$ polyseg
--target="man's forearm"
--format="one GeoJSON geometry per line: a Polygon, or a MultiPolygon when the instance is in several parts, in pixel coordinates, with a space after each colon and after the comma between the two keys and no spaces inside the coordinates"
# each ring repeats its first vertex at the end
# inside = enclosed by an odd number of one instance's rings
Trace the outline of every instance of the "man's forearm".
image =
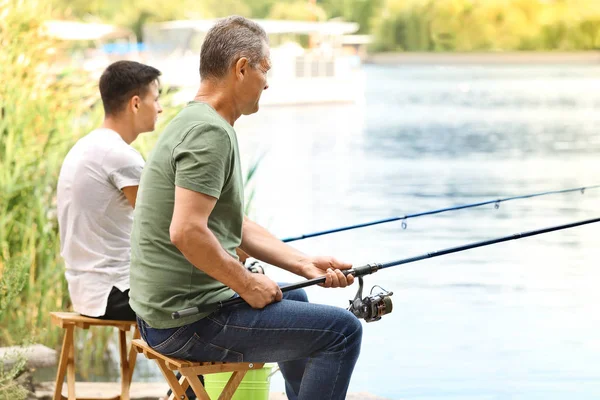
{"type": "Polygon", "coordinates": [[[247,284],[250,273],[233,257],[224,250],[212,232],[207,227],[200,224],[188,223],[185,232],[172,236],[172,240],[175,245],[190,262],[197,268],[201,270],[213,278],[223,283],[238,293],[244,290],[247,284]]]}
{"type": "Polygon", "coordinates": [[[245,217],[243,225],[242,241],[241,248],[252,257],[282,268],[298,275],[304,276],[304,266],[309,262],[309,257],[301,252],[284,243],[261,226],[245,217]]]}

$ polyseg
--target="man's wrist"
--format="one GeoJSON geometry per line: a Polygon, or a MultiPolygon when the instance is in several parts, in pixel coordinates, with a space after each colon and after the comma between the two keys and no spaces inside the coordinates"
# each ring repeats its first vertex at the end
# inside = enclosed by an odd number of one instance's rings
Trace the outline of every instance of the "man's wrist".
{"type": "Polygon", "coordinates": [[[312,257],[303,255],[303,256],[299,257],[295,264],[295,273],[300,276],[307,278],[308,278],[308,275],[309,271],[313,265],[312,257]]]}
{"type": "Polygon", "coordinates": [[[246,292],[250,287],[252,283],[253,278],[252,273],[243,266],[239,262],[237,266],[239,269],[239,274],[234,274],[232,281],[228,286],[237,293],[240,294],[246,292]]]}

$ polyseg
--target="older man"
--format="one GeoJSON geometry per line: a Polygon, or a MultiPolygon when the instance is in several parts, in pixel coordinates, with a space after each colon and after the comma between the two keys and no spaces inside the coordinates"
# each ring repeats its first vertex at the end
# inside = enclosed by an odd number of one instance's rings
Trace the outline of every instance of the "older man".
{"type": "Polygon", "coordinates": [[[326,275],[325,287],[346,287],[355,279],[340,272],[352,266],[330,257],[311,257],[289,247],[243,215],[243,184],[237,137],[233,125],[239,117],[257,112],[262,91],[268,88],[267,73],[271,66],[267,34],[258,24],[244,18],[235,16],[218,21],[207,33],[200,54],[201,83],[195,99],[175,117],[160,137],[142,175],[132,234],[131,305],[137,314],[142,335],[149,345],[161,353],[189,360],[241,362],[278,362],[286,382],[287,395],[291,399],[344,399],[353,369],[359,355],[362,335],[361,323],[349,312],[340,308],[308,303],[304,290],[282,293],[277,284],[264,275],[251,273],[239,263],[235,249],[239,247],[249,255],[309,279],[326,275]],[[237,294],[247,302],[215,312],[195,315],[173,320],[170,313],[189,307],[229,299],[237,294]]]}

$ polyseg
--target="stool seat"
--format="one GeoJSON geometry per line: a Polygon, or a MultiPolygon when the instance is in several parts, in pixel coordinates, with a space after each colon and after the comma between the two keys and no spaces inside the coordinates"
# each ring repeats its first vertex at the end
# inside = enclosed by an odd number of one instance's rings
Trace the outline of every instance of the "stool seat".
{"type": "Polygon", "coordinates": [[[129,392],[132,376],[136,361],[137,353],[132,346],[128,353],[126,342],[126,334],[134,326],[133,340],[140,337],[136,321],[129,321],[107,320],[83,316],[77,313],[69,312],[50,312],[51,323],[65,330],[55,385],[53,400],[84,400],[76,397],[75,390],[75,360],[74,329],[79,328],[85,330],[92,326],[114,327],[119,330],[120,369],[121,371],[121,395],[110,399],[112,400],[130,400],[129,392]],[[64,384],[65,374],[67,378],[68,397],[62,396],[62,389],[64,384]]]}
{"type": "Polygon", "coordinates": [[[84,316],[74,312],[51,312],[50,314],[52,323],[57,326],[63,328],[68,324],[73,324],[78,327],[83,329],[87,329],[91,326],[105,326],[114,327],[128,331],[130,330],[132,326],[136,327],[137,321],[108,320],[84,316]]]}
{"type": "Polygon", "coordinates": [[[133,339],[132,344],[138,353],[143,353],[148,359],[155,360],[172,390],[172,394],[169,398],[169,400],[177,399],[188,400],[186,393],[187,389],[190,385],[199,400],[211,400],[204,387],[199,380],[198,375],[205,375],[213,373],[228,372],[234,372],[225,386],[218,400],[230,400],[235,392],[247,371],[253,369],[259,369],[263,367],[265,363],[238,362],[234,363],[226,362],[197,362],[180,359],[163,355],[150,347],[143,339],[133,339]],[[178,370],[183,377],[178,381],[174,374],[173,370],[178,370]]]}

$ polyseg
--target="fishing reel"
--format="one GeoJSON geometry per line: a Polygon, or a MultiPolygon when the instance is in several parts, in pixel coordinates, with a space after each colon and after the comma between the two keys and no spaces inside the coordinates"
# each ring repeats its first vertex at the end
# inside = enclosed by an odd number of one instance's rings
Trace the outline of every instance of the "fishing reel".
{"type": "Polygon", "coordinates": [[[394,293],[387,291],[379,286],[375,286],[371,289],[370,295],[362,299],[363,282],[363,278],[359,276],[359,286],[355,299],[350,301],[350,305],[348,309],[350,311],[358,318],[362,318],[367,322],[372,322],[380,320],[383,315],[391,313],[393,308],[391,298],[390,298],[394,293]],[[372,293],[375,287],[377,287],[383,291],[375,294],[372,293]]]}
{"type": "Polygon", "coordinates": [[[245,263],[244,265],[246,269],[250,271],[252,273],[265,274],[264,268],[262,264],[257,260],[253,258],[248,258],[245,263]]]}

